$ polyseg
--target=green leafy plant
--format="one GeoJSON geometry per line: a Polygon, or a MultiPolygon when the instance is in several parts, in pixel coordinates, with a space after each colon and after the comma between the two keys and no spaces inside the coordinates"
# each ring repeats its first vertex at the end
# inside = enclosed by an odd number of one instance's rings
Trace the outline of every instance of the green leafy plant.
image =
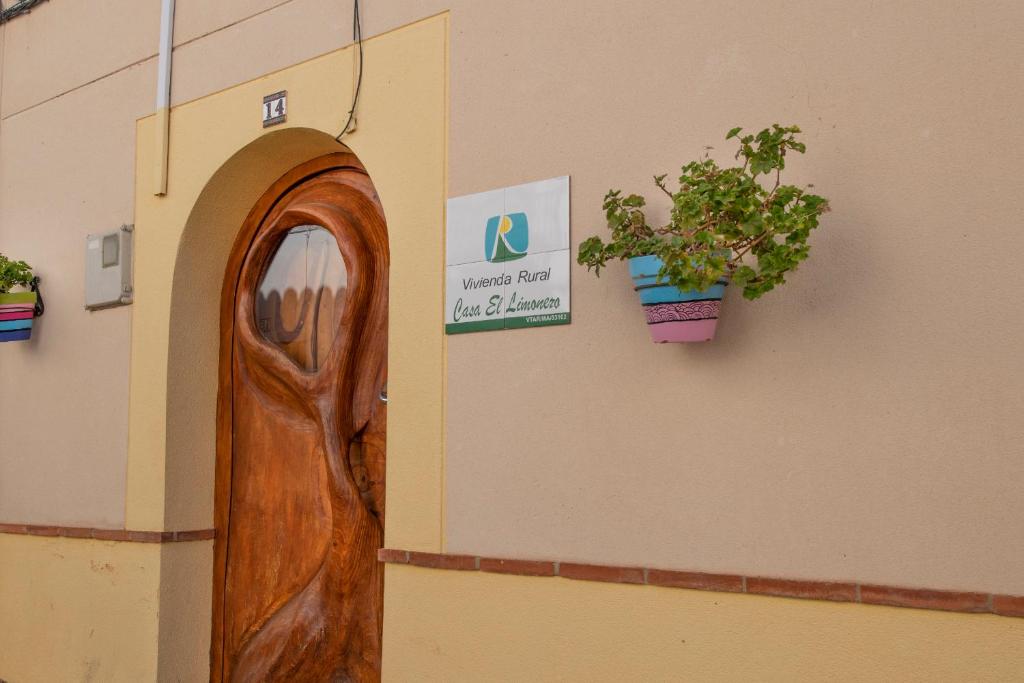
{"type": "Polygon", "coordinates": [[[0,252],[0,294],[8,293],[12,287],[19,285],[29,287],[33,278],[32,270],[30,266],[23,261],[12,261],[0,252]]]}
{"type": "Polygon", "coordinates": [[[654,254],[664,262],[658,280],[685,290],[706,290],[725,275],[743,289],[744,298],[755,299],[785,282],[785,275],[809,256],[808,235],[818,226],[820,216],[829,210],[828,200],[799,187],[780,183],[788,152],[804,153],[807,147],[796,139],[799,127],[774,125],[756,134],[741,135],[742,127],[730,129],[725,140],[736,139],[740,147],[734,158],[743,162],[740,166],[722,168],[706,154],[682,167],[677,190],[671,190],[665,182],[666,175],[654,176],[655,183],[672,201],[669,224],[656,228],[648,224],[644,211],[645,197],[635,194],[623,196],[620,190],[610,190],[603,203],[612,240],[605,242],[598,235],[584,240],[579,247],[577,262],[598,274],[609,261],[654,254]]]}

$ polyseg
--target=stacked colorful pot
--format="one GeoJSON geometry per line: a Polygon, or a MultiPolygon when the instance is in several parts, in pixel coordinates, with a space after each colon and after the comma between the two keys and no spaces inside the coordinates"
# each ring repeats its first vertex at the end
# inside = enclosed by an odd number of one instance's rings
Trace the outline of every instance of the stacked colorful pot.
{"type": "Polygon", "coordinates": [[[722,279],[705,291],[683,290],[660,281],[658,275],[663,263],[658,257],[650,255],[629,259],[630,274],[644,310],[653,341],[657,343],[676,342],[698,342],[713,340],[727,281],[722,279]]]}
{"type": "Polygon", "coordinates": [[[0,342],[28,340],[30,338],[35,308],[37,302],[38,294],[33,291],[0,294],[0,342]]]}

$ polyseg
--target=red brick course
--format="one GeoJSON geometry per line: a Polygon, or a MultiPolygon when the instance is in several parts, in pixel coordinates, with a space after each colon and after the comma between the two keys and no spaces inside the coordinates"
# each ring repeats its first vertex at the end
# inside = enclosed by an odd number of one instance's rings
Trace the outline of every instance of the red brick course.
{"type": "Polygon", "coordinates": [[[670,570],[560,562],[438,554],[389,549],[380,549],[377,556],[381,562],[407,564],[436,569],[476,570],[536,577],[559,576],[567,579],[651,585],[664,587],[773,596],[976,613],[988,613],[1010,617],[1024,617],[1024,597],[974,592],[963,592],[906,588],[855,583],[797,580],[670,570]]]}
{"type": "Polygon", "coordinates": [[[481,557],[479,568],[482,571],[530,576],[555,576],[555,571],[554,563],[549,561],[518,560],[512,559],[485,558],[481,557]]]}
{"type": "Polygon", "coordinates": [[[857,584],[849,583],[824,582],[748,577],[746,587],[747,593],[796,598],[851,602],[856,601],[857,584]]]}
{"type": "Polygon", "coordinates": [[[873,604],[964,612],[989,612],[989,595],[982,593],[912,589],[872,585],[861,585],[861,603],[873,604]]]}
{"type": "Polygon", "coordinates": [[[203,529],[201,530],[180,531],[174,532],[174,542],[181,542],[207,540],[213,540],[215,537],[215,529],[203,529]]]}
{"type": "Polygon", "coordinates": [[[377,553],[379,561],[385,563],[399,563],[403,564],[408,563],[409,557],[409,551],[380,548],[377,553]]]}
{"type": "Polygon", "coordinates": [[[743,592],[743,577],[736,575],[728,575],[655,569],[648,569],[647,584],[666,587],[725,592],[743,592]]]}
{"type": "MultiPolygon", "coordinates": [[[[426,568],[450,570],[473,570],[529,576],[560,576],[568,579],[651,585],[665,587],[724,592],[742,592],[761,595],[848,602],[973,613],[989,613],[1009,617],[1024,617],[1024,596],[908,588],[867,584],[782,579],[672,570],[500,558],[485,558],[469,555],[453,555],[380,548],[377,560],[387,563],[409,564],[426,568]]],[[[215,529],[179,531],[146,531],[0,523],[0,534],[8,534],[151,543],[181,542],[210,540],[215,537],[215,529]]]]}
{"type": "Polygon", "coordinates": [[[453,555],[410,551],[408,555],[408,564],[423,567],[437,569],[464,570],[475,570],[477,567],[477,558],[473,556],[463,555],[453,555]]]}
{"type": "Polygon", "coordinates": [[[1014,617],[1024,617],[1024,596],[993,595],[992,604],[992,612],[999,615],[1014,617]]]}
{"type": "Polygon", "coordinates": [[[103,540],[108,541],[155,543],[196,541],[214,539],[215,529],[209,529],[182,531],[139,531],[120,529],[102,529],[82,527],[70,527],[42,525],[8,524],[4,523],[0,525],[0,534],[7,534],[103,540]]]}
{"type": "Polygon", "coordinates": [[[643,568],[629,567],[620,567],[573,563],[559,563],[558,572],[559,576],[572,579],[620,583],[645,584],[644,572],[643,568]]]}
{"type": "Polygon", "coordinates": [[[63,527],[59,535],[63,537],[74,538],[91,538],[94,530],[91,528],[69,527],[63,527]]]}

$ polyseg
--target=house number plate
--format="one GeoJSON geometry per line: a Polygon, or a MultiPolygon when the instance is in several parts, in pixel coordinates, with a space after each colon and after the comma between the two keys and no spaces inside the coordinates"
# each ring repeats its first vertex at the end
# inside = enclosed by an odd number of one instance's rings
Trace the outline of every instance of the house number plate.
{"type": "Polygon", "coordinates": [[[281,123],[286,122],[287,110],[287,91],[281,91],[264,97],[263,102],[262,119],[264,128],[281,123]]]}

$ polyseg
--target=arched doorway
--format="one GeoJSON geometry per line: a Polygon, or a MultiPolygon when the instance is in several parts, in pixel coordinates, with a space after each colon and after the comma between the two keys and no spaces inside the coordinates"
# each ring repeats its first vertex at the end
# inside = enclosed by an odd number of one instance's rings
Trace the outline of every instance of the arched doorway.
{"type": "Polygon", "coordinates": [[[339,151],[299,165],[276,181],[253,206],[231,249],[222,290],[217,431],[217,455],[211,680],[372,680],[379,679],[383,575],[375,557],[383,536],[385,407],[382,390],[386,379],[388,244],[383,211],[367,173],[354,154],[339,151]]]}

